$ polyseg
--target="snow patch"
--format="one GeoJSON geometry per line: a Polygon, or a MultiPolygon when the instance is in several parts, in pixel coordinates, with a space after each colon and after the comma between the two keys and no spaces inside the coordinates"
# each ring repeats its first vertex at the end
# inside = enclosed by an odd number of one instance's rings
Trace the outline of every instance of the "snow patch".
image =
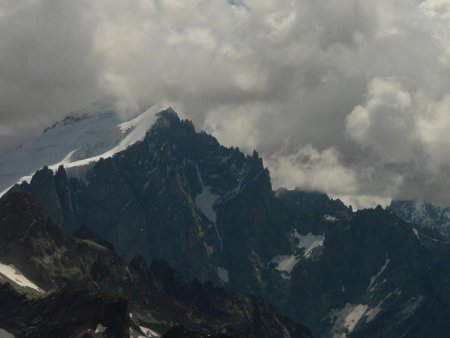
{"type": "Polygon", "coordinates": [[[381,307],[384,302],[392,296],[398,296],[401,294],[401,290],[399,289],[394,289],[396,290],[390,292],[387,296],[385,296],[383,300],[382,300],[373,308],[367,310],[365,314],[366,318],[366,322],[369,322],[376,318],[377,315],[382,311],[382,307],[381,307]]]}
{"type": "Polygon", "coordinates": [[[214,209],[214,204],[219,197],[219,196],[212,193],[209,187],[205,186],[202,187],[202,192],[195,197],[195,203],[197,206],[201,211],[211,222],[215,223],[217,218],[216,213],[214,209]]]}
{"type": "Polygon", "coordinates": [[[195,197],[195,204],[200,210],[213,224],[218,238],[220,243],[221,249],[223,248],[222,238],[217,227],[216,222],[217,216],[215,211],[214,206],[216,202],[221,196],[212,193],[211,188],[205,185],[202,178],[199,168],[197,166],[197,174],[202,187],[202,192],[195,197]]]}
{"type": "Polygon", "coordinates": [[[311,256],[312,252],[315,248],[322,247],[325,239],[325,235],[314,235],[311,233],[306,234],[308,235],[302,235],[298,233],[296,229],[294,229],[294,237],[299,240],[298,248],[303,249],[304,249],[304,257],[308,258],[309,257],[311,256]]]}
{"type": "Polygon", "coordinates": [[[385,255],[385,262],[384,264],[376,275],[371,277],[369,287],[368,285],[368,290],[371,292],[375,289],[376,285],[375,283],[376,281],[381,275],[384,272],[390,261],[390,260],[388,257],[387,252],[385,255]]]}
{"type": "Polygon", "coordinates": [[[5,330],[0,328],[0,338],[15,338],[15,336],[5,330]]]}
{"type": "Polygon", "coordinates": [[[348,333],[352,332],[360,320],[366,313],[368,306],[360,304],[353,304],[347,303],[343,309],[337,309],[333,310],[329,316],[330,318],[330,322],[333,323],[332,333],[334,338],[341,337],[346,337],[348,333]]]}
{"type": "MultiPolygon", "coordinates": [[[[66,117],[63,121],[57,122],[53,127],[49,128],[39,137],[26,143],[15,150],[0,154],[0,196],[7,192],[15,183],[30,180],[35,171],[46,165],[54,171],[62,164],[66,169],[90,165],[102,158],[108,158],[120,151],[124,150],[129,146],[143,139],[156,119],[155,113],[161,110],[161,106],[154,105],[142,114],[127,122],[122,122],[114,112],[108,111],[80,114],[66,117]]],[[[78,170],[78,174],[84,172],[78,170]]]]}
{"type": "Polygon", "coordinates": [[[121,140],[116,146],[96,156],[85,158],[74,162],[70,157],[68,160],[63,161],[51,166],[56,168],[60,165],[64,165],[64,167],[68,168],[84,166],[98,161],[102,158],[107,158],[111,157],[115,154],[126,149],[131,145],[143,139],[150,128],[156,120],[156,113],[161,110],[159,106],[155,105],[134,119],[120,124],[117,127],[124,137],[121,140]]]}
{"type": "Polygon", "coordinates": [[[218,266],[216,270],[218,275],[222,282],[227,283],[229,282],[229,274],[227,270],[226,269],[219,266],[218,266]]]}
{"type": "MultiPolygon", "coordinates": [[[[310,257],[314,249],[323,246],[323,244],[325,237],[324,235],[314,235],[310,233],[306,235],[301,235],[294,228],[294,236],[299,242],[297,246],[301,249],[304,249],[303,257],[310,257]]],[[[302,256],[294,255],[278,255],[272,259],[269,263],[277,264],[274,269],[280,271],[282,274],[283,278],[289,279],[291,272],[295,266],[300,260],[302,256]]]]}
{"type": "Polygon", "coordinates": [[[15,265],[8,265],[0,263],[0,274],[2,275],[16,284],[23,287],[27,287],[35,290],[41,293],[45,292],[41,289],[35,284],[27,278],[18,270],[13,266],[15,265]]]}
{"type": "Polygon", "coordinates": [[[144,337],[150,337],[148,338],[155,337],[161,337],[161,335],[154,331],[148,328],[141,326],[139,327],[146,336],[144,337]]]}
{"type": "Polygon", "coordinates": [[[382,310],[381,306],[387,298],[388,298],[394,293],[391,293],[383,299],[378,305],[370,309],[369,306],[364,304],[355,304],[347,303],[344,308],[339,309],[335,309],[330,312],[330,322],[333,323],[332,333],[333,338],[346,338],[348,334],[352,332],[360,320],[364,317],[366,323],[371,322],[382,310]]]}
{"type": "Polygon", "coordinates": [[[420,240],[420,238],[419,233],[417,229],[413,227],[413,229],[412,227],[413,232],[418,240],[420,240]]]}
{"type": "Polygon", "coordinates": [[[280,255],[275,257],[269,262],[271,263],[275,263],[276,265],[274,269],[287,274],[290,274],[293,269],[300,259],[298,256],[290,255],[292,256],[284,255],[280,255]]]}
{"type": "Polygon", "coordinates": [[[96,328],[94,333],[104,333],[106,331],[107,327],[104,326],[100,323],[99,323],[96,328]]]}
{"type": "Polygon", "coordinates": [[[326,222],[330,222],[333,223],[337,221],[338,220],[337,217],[330,215],[326,214],[328,215],[324,215],[324,219],[326,222]]]}
{"type": "Polygon", "coordinates": [[[150,329],[145,327],[139,326],[140,330],[143,332],[144,336],[137,331],[131,327],[129,329],[129,334],[130,338],[158,338],[162,336],[158,333],[150,329]]]}
{"type": "Polygon", "coordinates": [[[143,336],[137,332],[137,331],[130,327],[129,330],[129,337],[132,338],[145,338],[147,337],[143,336]]]}
{"type": "Polygon", "coordinates": [[[371,321],[380,313],[382,309],[381,307],[382,301],[381,303],[377,305],[377,306],[366,311],[365,316],[367,316],[366,321],[367,323],[371,321]]]}

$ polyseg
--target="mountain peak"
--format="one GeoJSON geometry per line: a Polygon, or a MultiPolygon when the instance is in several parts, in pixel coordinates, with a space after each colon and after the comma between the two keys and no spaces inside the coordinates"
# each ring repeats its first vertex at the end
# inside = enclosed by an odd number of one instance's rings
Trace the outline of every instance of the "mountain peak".
{"type": "Polygon", "coordinates": [[[180,119],[177,113],[172,107],[168,107],[168,108],[161,111],[156,114],[158,117],[167,119],[172,121],[179,122],[180,122],[180,119]]]}
{"type": "MultiPolygon", "coordinates": [[[[25,143],[19,148],[7,153],[0,154],[0,196],[16,183],[24,180],[29,181],[36,170],[46,165],[55,171],[61,164],[67,169],[74,167],[82,167],[88,165],[102,157],[107,158],[135,143],[143,139],[155,121],[157,112],[161,110],[160,105],[154,105],[144,112],[127,121],[122,121],[118,115],[110,110],[102,111],[98,109],[91,113],[87,112],[73,113],[45,130],[40,136],[25,143]]],[[[168,108],[163,115],[166,121],[174,121],[179,120],[175,113],[168,108]]]]}
{"type": "Polygon", "coordinates": [[[157,118],[153,126],[149,129],[148,133],[152,134],[153,133],[157,130],[162,130],[162,131],[171,129],[172,128],[180,125],[181,121],[177,113],[170,107],[168,108],[163,110],[155,114],[156,118],[157,118]]]}

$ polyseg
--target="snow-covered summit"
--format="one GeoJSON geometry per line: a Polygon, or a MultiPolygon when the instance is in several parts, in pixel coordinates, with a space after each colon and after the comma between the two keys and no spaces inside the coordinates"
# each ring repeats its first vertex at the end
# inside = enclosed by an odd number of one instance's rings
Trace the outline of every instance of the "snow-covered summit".
{"type": "Polygon", "coordinates": [[[14,150],[0,154],[0,197],[15,183],[25,180],[29,180],[34,172],[46,165],[55,170],[61,164],[68,168],[83,167],[98,160],[102,157],[107,158],[144,138],[145,134],[153,124],[156,118],[156,113],[162,110],[161,106],[154,105],[148,110],[128,121],[122,121],[115,112],[109,109],[97,110],[93,112],[78,112],[70,114],[62,120],[45,129],[43,133],[35,139],[31,140],[14,150]]]}

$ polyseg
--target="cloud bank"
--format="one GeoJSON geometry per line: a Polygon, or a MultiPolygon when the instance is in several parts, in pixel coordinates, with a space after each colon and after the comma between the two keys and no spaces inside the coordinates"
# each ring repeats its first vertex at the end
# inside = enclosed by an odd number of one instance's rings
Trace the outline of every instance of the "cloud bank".
{"type": "Polygon", "coordinates": [[[263,155],[271,171],[274,185],[324,191],[342,198],[358,207],[388,202],[392,198],[419,198],[450,206],[450,160],[448,131],[450,127],[450,36],[450,0],[332,0],[325,2],[302,0],[243,0],[239,1],[205,0],[93,0],[32,0],[26,1],[0,0],[0,150],[7,148],[69,112],[106,97],[113,101],[122,117],[128,116],[153,103],[168,103],[200,128],[212,133],[224,144],[237,146],[249,152],[255,148],[263,155]]]}

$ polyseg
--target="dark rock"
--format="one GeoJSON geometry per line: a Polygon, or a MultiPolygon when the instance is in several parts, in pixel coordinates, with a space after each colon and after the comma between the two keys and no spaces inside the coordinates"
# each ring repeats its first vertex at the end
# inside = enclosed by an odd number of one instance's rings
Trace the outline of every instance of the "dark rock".
{"type": "Polygon", "coordinates": [[[85,335],[94,337],[95,330],[98,324],[102,324],[107,329],[104,333],[95,337],[121,338],[128,337],[129,318],[128,313],[127,300],[121,297],[108,295],[96,290],[65,288],[56,290],[41,298],[33,299],[19,293],[6,283],[0,286],[0,297],[2,306],[0,308],[0,326],[18,337],[30,338],[43,337],[79,337],[85,335]]]}
{"type": "MultiPolygon", "coordinates": [[[[99,287],[125,290],[134,305],[142,307],[158,304],[152,315],[156,318],[175,318],[177,323],[197,333],[206,327],[210,335],[225,327],[252,333],[257,337],[272,336],[286,329],[296,337],[295,329],[258,298],[214,288],[208,281],[235,291],[243,291],[268,299],[283,313],[309,326],[321,337],[339,335],[373,337],[402,337],[417,332],[424,336],[446,336],[448,324],[443,318],[450,316],[450,267],[448,261],[450,250],[448,243],[423,232],[381,208],[354,212],[340,201],[330,199],[325,194],[296,191],[272,192],[269,173],[256,152],[249,156],[242,154],[239,149],[222,147],[215,138],[203,132],[196,133],[191,121],[181,121],[171,109],[163,112],[143,140],[110,158],[101,160],[92,167],[83,181],[71,178],[67,182],[61,170],[57,185],[46,168],[31,185],[23,184],[14,189],[31,191],[39,186],[39,193],[35,193],[45,215],[57,220],[66,233],[75,229],[67,220],[74,219],[78,226],[84,225],[114,245],[118,254],[131,262],[128,273],[114,254],[91,240],[74,239],[63,246],[72,248],[50,265],[41,264],[48,273],[39,280],[55,282],[52,275],[82,281],[94,281],[99,287]],[[149,266],[144,262],[157,259],[167,263],[155,262],[149,266]],[[350,313],[355,323],[344,320],[350,313]],[[84,257],[79,265],[73,257],[84,257]],[[71,194],[58,192],[68,188],[71,194]]],[[[5,250],[15,258],[20,251],[5,242],[5,250]]],[[[55,252],[61,252],[61,244],[45,244],[55,252]]],[[[29,263],[28,271],[38,275],[37,268],[29,263]]],[[[300,334],[307,332],[300,327],[300,334]]]]}
{"type": "Polygon", "coordinates": [[[85,226],[80,227],[74,231],[73,236],[74,237],[84,240],[91,240],[108,249],[112,251],[115,251],[113,244],[109,242],[104,239],[99,235],[85,226]]]}
{"type": "Polygon", "coordinates": [[[0,326],[19,337],[50,337],[91,335],[88,331],[100,323],[107,328],[104,337],[124,337],[124,327],[129,328],[128,311],[132,312],[143,323],[158,327],[164,333],[176,323],[193,331],[214,335],[225,329],[239,337],[274,337],[289,331],[291,337],[311,337],[309,330],[280,315],[264,301],[255,297],[225,290],[215,287],[210,283],[188,282],[165,262],[156,260],[149,266],[142,257],[135,257],[128,266],[114,252],[101,244],[103,240],[97,237],[97,242],[90,239],[68,238],[63,236],[58,226],[41,215],[36,202],[30,193],[13,192],[0,205],[0,262],[12,264],[29,278],[48,292],[43,294],[25,291],[20,288],[12,288],[5,284],[5,292],[0,294],[0,301],[4,307],[0,311],[0,326]],[[129,301],[130,310],[126,307],[129,301]]]}

